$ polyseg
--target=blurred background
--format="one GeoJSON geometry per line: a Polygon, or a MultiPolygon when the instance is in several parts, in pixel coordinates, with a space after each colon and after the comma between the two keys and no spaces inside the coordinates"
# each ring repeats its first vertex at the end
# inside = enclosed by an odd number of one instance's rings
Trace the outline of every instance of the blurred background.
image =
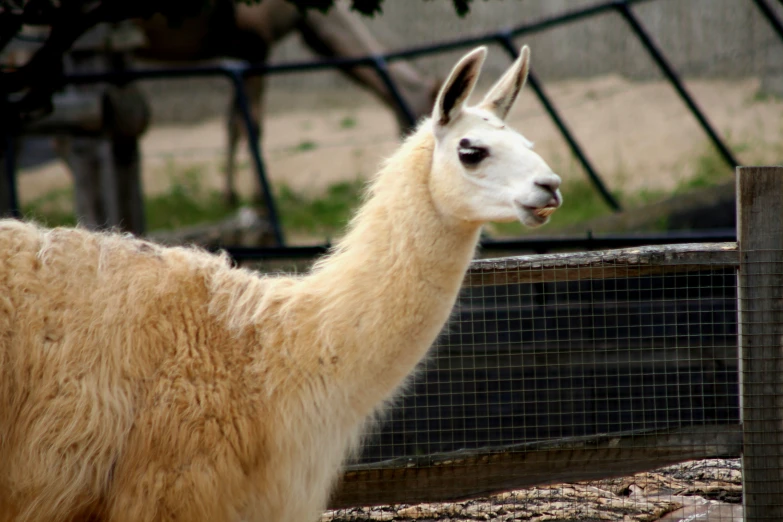
{"type": "MultiPolygon", "coordinates": [[[[600,196],[532,91],[526,88],[511,113],[510,123],[535,143],[535,149],[564,179],[564,206],[538,234],[551,235],[593,232],[651,231],[693,227],[692,220],[679,223],[670,210],[639,212],[643,208],[660,208],[659,202],[683,197],[699,211],[732,188],[733,172],[619,14],[609,12],[514,39],[516,46],[531,45],[533,70],[600,177],[625,210],[621,220],[600,196]],[[711,194],[692,199],[687,194],[711,194]]],[[[379,162],[396,148],[400,137],[394,113],[377,98],[335,71],[269,74],[264,99],[262,150],[289,244],[314,244],[337,237],[379,162]]],[[[783,44],[754,1],[722,0],[652,0],[630,7],[741,165],[779,163],[783,154],[783,44]]],[[[232,96],[230,82],[222,77],[138,81],[151,109],[150,125],[140,140],[148,229],[159,230],[223,219],[236,211],[236,206],[225,204],[221,194],[226,162],[226,120],[232,96]]],[[[382,13],[369,17],[353,13],[387,52],[511,28],[600,3],[594,0],[529,0],[473,2],[466,16],[459,17],[450,1],[400,0],[382,3],[382,13]]],[[[46,136],[26,140],[20,157],[19,194],[24,212],[54,224],[73,221],[73,183],[65,164],[56,158],[46,136]]],[[[284,63],[317,59],[298,34],[290,34],[271,50],[270,63],[284,63]]],[[[424,77],[442,80],[465,48],[408,61],[424,77]]],[[[255,177],[245,141],[239,146],[237,182],[241,205],[251,201],[255,177]]],[[[511,62],[501,47],[491,44],[480,87],[485,89],[511,62]]],[[[491,225],[487,231],[492,237],[505,238],[529,234],[517,225],[491,225]]],[[[699,226],[726,226],[724,216],[706,217],[699,226]]],[[[779,17],[783,15],[780,2],[770,2],[779,17]]],[[[137,67],[161,66],[151,62],[136,62],[137,67]]]]}

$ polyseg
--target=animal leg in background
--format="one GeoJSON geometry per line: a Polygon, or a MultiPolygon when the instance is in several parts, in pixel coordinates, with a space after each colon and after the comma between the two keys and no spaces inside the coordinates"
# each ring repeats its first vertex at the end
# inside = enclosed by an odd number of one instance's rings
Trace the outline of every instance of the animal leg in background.
{"type": "MultiPolygon", "coordinates": [[[[311,9],[304,15],[285,0],[265,0],[263,4],[253,5],[237,4],[236,9],[236,21],[238,29],[244,38],[261,37],[270,47],[295,30],[299,31],[305,44],[317,55],[327,58],[364,56],[385,53],[386,49],[376,40],[358,16],[352,13],[343,5],[338,3],[326,14],[311,9]]],[[[421,76],[409,63],[399,61],[390,65],[389,72],[416,119],[430,113],[441,82],[421,76]]],[[[403,110],[399,107],[379,75],[371,67],[355,67],[340,70],[356,83],[377,96],[379,100],[394,111],[401,136],[413,128],[403,110]]],[[[228,146],[226,168],[225,197],[228,204],[235,205],[238,201],[235,185],[236,151],[241,136],[246,134],[236,102],[233,98],[228,123],[228,146]]],[[[246,78],[245,86],[253,117],[260,140],[263,132],[263,98],[265,87],[263,77],[246,78]]],[[[260,207],[261,196],[260,187],[256,186],[254,193],[254,204],[260,207]]]]}
{"type": "Polygon", "coordinates": [[[74,209],[77,221],[88,229],[95,230],[105,227],[109,223],[102,191],[102,179],[109,177],[103,172],[111,162],[111,145],[106,137],[57,136],[54,141],[56,150],[68,167],[74,179],[75,204],[74,209]]]}
{"type": "MultiPolygon", "coordinates": [[[[235,94],[230,107],[227,125],[227,148],[225,190],[224,196],[226,204],[233,207],[239,203],[235,185],[236,161],[236,153],[240,139],[243,135],[247,137],[247,129],[235,94]]],[[[259,143],[261,142],[262,132],[263,103],[262,98],[265,88],[265,79],[261,76],[255,76],[244,79],[245,93],[249,104],[251,116],[259,143]]],[[[253,205],[257,207],[263,206],[263,200],[260,186],[257,179],[257,174],[254,169],[254,176],[253,205]]]]}
{"type": "MultiPolygon", "coordinates": [[[[339,2],[326,14],[313,10],[308,11],[299,24],[299,29],[305,43],[317,54],[324,57],[356,57],[382,54],[387,51],[372,35],[366,25],[344,5],[339,2]]],[[[416,119],[428,114],[431,110],[441,82],[421,76],[408,62],[397,61],[389,65],[389,73],[416,119]]],[[[386,105],[393,109],[402,135],[413,128],[404,112],[396,103],[391,93],[375,70],[370,67],[353,67],[341,70],[353,80],[373,93],[386,105]]]]}

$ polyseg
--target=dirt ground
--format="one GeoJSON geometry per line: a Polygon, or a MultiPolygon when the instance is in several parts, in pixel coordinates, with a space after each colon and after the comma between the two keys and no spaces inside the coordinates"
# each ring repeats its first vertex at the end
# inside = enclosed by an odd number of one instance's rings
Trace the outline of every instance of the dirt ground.
{"type": "MultiPolygon", "coordinates": [[[[545,87],[609,187],[631,193],[643,189],[668,191],[695,173],[698,157],[708,152],[707,138],[671,87],[664,82],[634,83],[614,75],[585,80],[553,83],[545,87]]],[[[263,144],[268,172],[273,183],[284,183],[300,193],[317,194],[336,182],[372,176],[379,161],[394,150],[397,142],[396,126],[390,112],[359,90],[324,97],[330,102],[319,104],[310,97],[304,105],[295,94],[274,92],[268,97],[263,144]],[[295,109],[303,105],[316,108],[295,109]]],[[[783,101],[757,96],[759,82],[755,78],[741,81],[689,81],[687,86],[716,128],[728,141],[744,164],[779,163],[783,154],[783,101]]],[[[225,152],[225,135],[221,118],[190,126],[153,126],[142,139],[145,190],[150,193],[165,191],[176,173],[192,167],[197,169],[207,186],[221,188],[225,152]]],[[[585,178],[531,90],[526,89],[512,113],[509,122],[535,143],[536,150],[567,180],[585,178]]],[[[24,171],[20,179],[20,195],[24,201],[71,183],[66,168],[58,161],[24,171]]],[[[238,158],[240,169],[238,184],[243,193],[250,193],[255,180],[244,144],[238,158]]]]}

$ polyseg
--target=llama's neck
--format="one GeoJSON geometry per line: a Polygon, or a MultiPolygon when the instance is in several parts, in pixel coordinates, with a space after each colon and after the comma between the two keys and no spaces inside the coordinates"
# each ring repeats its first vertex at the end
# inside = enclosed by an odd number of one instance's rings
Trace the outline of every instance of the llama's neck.
{"type": "Polygon", "coordinates": [[[375,182],[369,199],[355,219],[349,232],[338,247],[337,253],[321,262],[306,280],[315,302],[319,303],[317,312],[323,360],[333,367],[326,373],[339,380],[340,391],[350,402],[354,413],[365,416],[378,403],[388,398],[422,358],[437,336],[449,316],[475,249],[480,228],[477,224],[455,223],[444,218],[433,205],[429,185],[434,139],[426,123],[390,160],[375,182]]]}

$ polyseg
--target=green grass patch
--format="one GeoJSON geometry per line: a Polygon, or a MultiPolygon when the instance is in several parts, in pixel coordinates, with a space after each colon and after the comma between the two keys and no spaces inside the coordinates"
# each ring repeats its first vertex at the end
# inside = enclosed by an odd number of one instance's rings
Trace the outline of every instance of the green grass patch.
{"type": "MultiPolygon", "coordinates": [[[[202,223],[219,221],[234,213],[236,209],[224,204],[222,193],[204,188],[201,182],[203,168],[198,166],[189,167],[178,171],[175,166],[170,165],[168,171],[171,181],[170,189],[165,193],[146,197],[145,202],[145,213],[148,230],[172,229],[202,223]]],[[[70,188],[57,189],[24,204],[22,210],[26,218],[35,220],[49,227],[64,226],[73,226],[77,223],[73,210],[74,189],[70,188]]]]}
{"type": "Polygon", "coordinates": [[[342,232],[356,209],[361,203],[365,185],[364,180],[357,180],[337,183],[330,186],[324,194],[316,197],[309,197],[296,193],[289,187],[284,185],[279,188],[277,201],[282,223],[285,230],[302,234],[307,234],[331,236],[342,232]]]}
{"type": "MultiPolygon", "coordinates": [[[[582,179],[569,179],[564,182],[561,191],[563,195],[563,206],[551,216],[550,225],[554,228],[562,227],[583,222],[590,219],[609,214],[613,212],[597,190],[589,181],[582,179]]],[[[614,197],[619,200],[623,197],[621,193],[615,191],[614,197]]]]}
{"type": "MultiPolygon", "coordinates": [[[[696,189],[710,187],[731,179],[733,174],[733,168],[728,165],[723,158],[715,148],[711,146],[707,146],[707,148],[697,156],[695,163],[694,174],[689,178],[678,183],[675,192],[680,193],[696,189]]],[[[745,147],[741,146],[731,146],[733,152],[740,152],[745,147]]]]}
{"type": "Polygon", "coordinates": [[[356,127],[357,123],[356,119],[352,117],[348,116],[343,118],[342,118],[339,125],[341,129],[350,129],[356,127]]]}
{"type": "Polygon", "coordinates": [[[314,141],[306,140],[301,142],[297,145],[292,148],[293,152],[305,152],[317,149],[317,145],[314,141]]]}
{"type": "MultiPolygon", "coordinates": [[[[203,166],[180,167],[172,162],[167,169],[171,187],[164,193],[147,197],[145,203],[146,218],[149,230],[173,229],[206,222],[216,222],[231,216],[237,209],[226,205],[221,192],[203,186],[203,166]]],[[[342,234],[349,220],[361,202],[365,187],[363,179],[332,184],[321,196],[306,196],[285,185],[276,187],[277,201],[283,227],[286,233],[311,237],[316,241],[342,234]]],[[[561,189],[564,196],[564,204],[552,217],[543,234],[557,234],[559,230],[574,227],[595,218],[611,214],[611,210],[591,183],[585,178],[573,159],[554,157],[551,163],[555,171],[563,173],[565,180],[561,189]]],[[[24,216],[49,226],[73,226],[76,222],[73,211],[73,188],[54,190],[23,205],[24,216]]],[[[692,160],[694,174],[679,184],[675,192],[679,193],[711,186],[731,179],[732,171],[715,150],[708,146],[692,160]]],[[[613,193],[626,209],[634,209],[665,197],[668,193],[647,190],[630,193],[615,189],[613,193]]],[[[518,223],[493,223],[486,228],[489,235],[511,237],[529,234],[529,229],[518,223]]],[[[295,148],[300,151],[312,150],[318,146],[312,141],[304,141],[295,148]]],[[[734,151],[740,151],[742,146],[732,145],[734,151]]],[[[659,227],[666,228],[666,223],[662,222],[659,227]]]]}
{"type": "Polygon", "coordinates": [[[758,103],[779,102],[783,101],[783,97],[777,94],[759,89],[757,89],[748,101],[749,104],[758,103]]]}
{"type": "MultiPolygon", "coordinates": [[[[174,229],[202,223],[217,222],[227,218],[236,212],[236,207],[230,207],[225,203],[221,192],[203,187],[202,181],[203,167],[197,166],[178,168],[172,163],[167,169],[171,180],[169,191],[147,197],[145,201],[145,213],[148,231],[174,229]]],[[[341,233],[362,199],[365,183],[361,180],[337,183],[329,187],[323,195],[316,197],[308,197],[301,195],[284,185],[278,189],[277,201],[283,227],[289,233],[319,236],[331,236],[341,233]]],[[[73,189],[69,187],[52,191],[23,205],[24,216],[50,227],[76,225],[76,219],[73,210],[73,189]]]]}
{"type": "Polygon", "coordinates": [[[161,194],[147,197],[145,203],[145,212],[148,230],[176,229],[182,227],[201,223],[216,222],[226,218],[235,212],[236,208],[228,206],[224,201],[222,193],[216,190],[204,188],[201,182],[203,174],[203,167],[197,166],[188,167],[176,173],[171,165],[168,172],[172,182],[169,191],[161,194]]]}
{"type": "Polygon", "coordinates": [[[22,212],[25,219],[33,220],[47,227],[72,226],[76,225],[76,219],[72,210],[74,195],[72,187],[67,187],[53,190],[33,200],[22,204],[22,212]]]}

